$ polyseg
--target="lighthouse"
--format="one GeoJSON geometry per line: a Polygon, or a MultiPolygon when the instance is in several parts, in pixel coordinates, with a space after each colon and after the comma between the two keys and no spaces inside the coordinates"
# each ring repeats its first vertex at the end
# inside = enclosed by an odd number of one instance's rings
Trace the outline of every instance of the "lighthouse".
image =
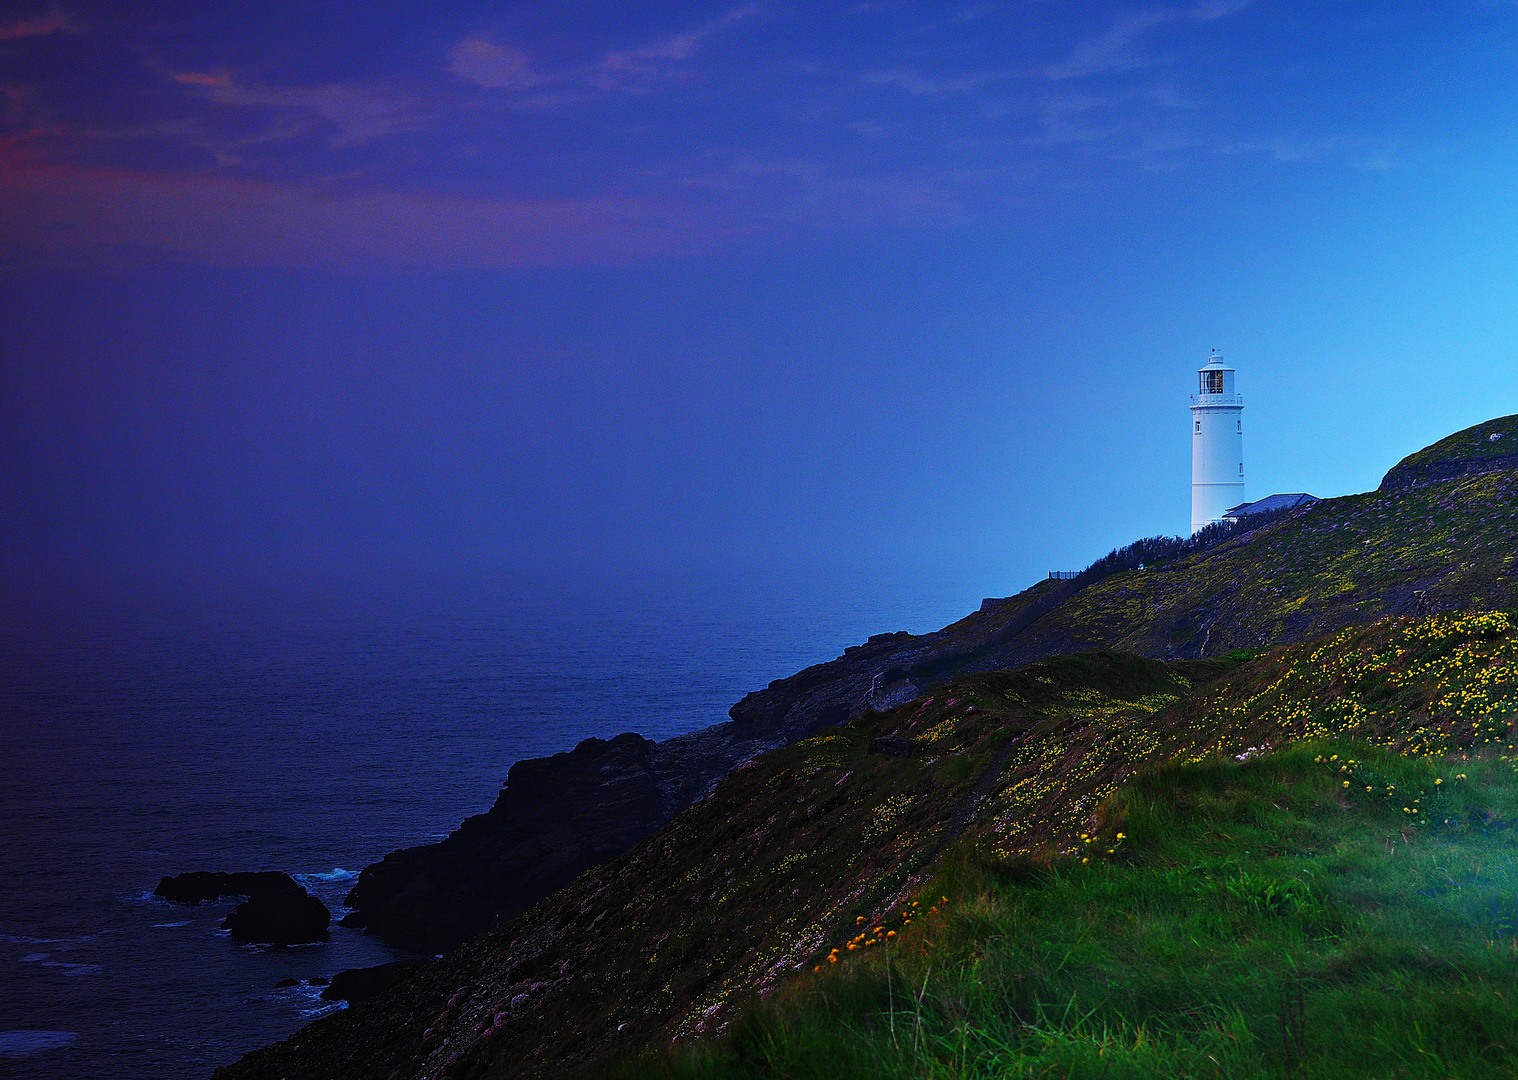
{"type": "Polygon", "coordinates": [[[1242,399],[1236,391],[1234,369],[1225,365],[1223,356],[1214,349],[1205,365],[1199,369],[1197,393],[1191,396],[1193,463],[1191,530],[1193,534],[1209,524],[1222,519],[1226,511],[1245,502],[1242,445],[1242,399]]]}

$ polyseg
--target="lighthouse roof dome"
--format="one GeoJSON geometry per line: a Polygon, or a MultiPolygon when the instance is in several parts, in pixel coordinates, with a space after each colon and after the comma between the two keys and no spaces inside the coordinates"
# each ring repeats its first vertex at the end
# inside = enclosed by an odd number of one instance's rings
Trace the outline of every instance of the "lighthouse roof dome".
{"type": "Polygon", "coordinates": [[[1234,371],[1232,367],[1225,364],[1223,355],[1214,348],[1209,356],[1207,361],[1198,371],[1204,371],[1213,370],[1234,371]]]}

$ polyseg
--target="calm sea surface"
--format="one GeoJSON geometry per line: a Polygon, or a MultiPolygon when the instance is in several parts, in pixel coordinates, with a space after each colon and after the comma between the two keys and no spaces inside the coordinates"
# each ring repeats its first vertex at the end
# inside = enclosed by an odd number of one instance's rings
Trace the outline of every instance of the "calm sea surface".
{"type": "Polygon", "coordinates": [[[974,601],[931,591],[797,588],[739,597],[727,592],[551,604],[473,597],[375,604],[322,602],[190,614],[126,610],[55,618],[46,626],[11,619],[0,631],[0,1076],[142,1080],[201,1078],[250,1049],[281,1038],[330,1007],[305,980],[403,955],[335,925],[329,943],[293,948],[239,946],[216,928],[231,903],[184,907],[150,898],[159,876],[191,870],[287,870],[342,915],[341,901],[358,869],[395,848],[441,838],[465,816],[487,810],[513,761],[568,749],[580,739],[632,730],[660,739],[718,722],[740,696],[882,631],[934,629],[967,612],[974,601]],[[275,990],[285,977],[303,985],[275,990]]]}

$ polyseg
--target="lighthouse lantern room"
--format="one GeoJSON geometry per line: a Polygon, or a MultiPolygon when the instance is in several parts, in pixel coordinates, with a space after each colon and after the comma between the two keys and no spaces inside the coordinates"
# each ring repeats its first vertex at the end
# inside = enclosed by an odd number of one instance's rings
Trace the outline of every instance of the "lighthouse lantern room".
{"type": "Polygon", "coordinates": [[[1222,519],[1226,511],[1245,502],[1242,445],[1242,398],[1236,391],[1234,369],[1226,365],[1221,354],[1214,350],[1199,372],[1197,392],[1191,396],[1193,463],[1191,530],[1193,534],[1209,524],[1222,519]]]}

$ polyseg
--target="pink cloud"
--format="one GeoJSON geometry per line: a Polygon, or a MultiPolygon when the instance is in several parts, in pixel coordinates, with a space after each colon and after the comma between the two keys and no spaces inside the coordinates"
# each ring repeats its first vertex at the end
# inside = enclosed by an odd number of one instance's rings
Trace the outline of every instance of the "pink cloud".
{"type": "Polygon", "coordinates": [[[0,146],[0,244],[13,262],[94,266],[145,260],[233,266],[301,266],[357,269],[393,267],[507,267],[619,262],[706,246],[726,231],[672,203],[607,197],[576,200],[491,199],[381,193],[334,196],[313,190],[207,177],[168,177],[117,170],[94,170],[38,165],[14,142],[0,146]]]}
{"type": "MultiPolygon", "coordinates": [[[[355,145],[378,140],[395,133],[416,130],[425,125],[429,110],[422,104],[379,84],[335,83],[312,85],[275,85],[239,82],[226,73],[179,72],[171,74],[172,79],[219,106],[262,106],[274,110],[274,117],[268,129],[253,137],[232,141],[232,145],[262,142],[274,142],[304,134],[323,123],[336,130],[332,145],[355,145]]],[[[220,153],[229,147],[215,146],[220,153]]]]}
{"type": "Polygon", "coordinates": [[[73,32],[75,28],[66,14],[55,8],[51,8],[44,14],[18,20],[8,23],[0,24],[0,41],[10,41],[42,36],[58,32],[73,32]]]}
{"type": "Polygon", "coordinates": [[[225,75],[207,74],[191,72],[182,72],[173,74],[173,78],[177,83],[206,87],[224,87],[232,85],[230,77],[225,75]]]}
{"type": "Polygon", "coordinates": [[[529,57],[522,51],[501,47],[481,37],[471,37],[457,43],[450,52],[449,71],[456,76],[484,87],[518,89],[535,85],[541,80],[533,72],[529,57]]]}

